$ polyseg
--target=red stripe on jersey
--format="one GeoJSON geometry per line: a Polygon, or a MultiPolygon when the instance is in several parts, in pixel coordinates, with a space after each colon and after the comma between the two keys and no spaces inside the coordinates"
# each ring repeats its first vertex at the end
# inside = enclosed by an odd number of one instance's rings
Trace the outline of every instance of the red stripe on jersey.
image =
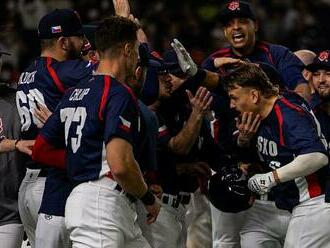
{"type": "Polygon", "coordinates": [[[271,64],[275,66],[275,64],[271,53],[270,52],[269,45],[267,43],[263,42],[259,42],[257,45],[258,48],[265,52],[271,64]]]}
{"type": "Polygon", "coordinates": [[[280,145],[284,146],[285,145],[284,141],[283,130],[283,118],[280,108],[277,104],[275,104],[274,109],[278,120],[279,126],[280,141],[280,145]]]}
{"type": "Polygon", "coordinates": [[[306,176],[306,180],[308,184],[308,190],[310,197],[311,198],[316,197],[322,194],[322,192],[320,184],[316,174],[313,173],[313,174],[306,176]]]}
{"type": "Polygon", "coordinates": [[[128,126],[121,124],[120,123],[118,127],[124,131],[128,133],[130,132],[130,128],[128,126]]]}
{"type": "Polygon", "coordinates": [[[63,94],[65,91],[65,89],[62,83],[59,79],[56,72],[55,71],[51,66],[52,58],[48,57],[47,58],[47,69],[55,84],[58,90],[63,94]]]}
{"type": "Polygon", "coordinates": [[[99,118],[102,122],[103,120],[103,113],[106,103],[109,93],[111,85],[111,80],[110,76],[104,76],[104,85],[103,92],[101,100],[101,102],[99,110],[99,118]]]}
{"type": "Polygon", "coordinates": [[[279,100],[282,102],[290,108],[295,110],[296,111],[300,113],[304,113],[304,110],[297,106],[291,103],[285,98],[284,97],[279,100]]]}
{"type": "Polygon", "coordinates": [[[229,57],[231,54],[231,49],[229,48],[222,48],[212,54],[211,55],[212,58],[223,57],[229,57]]]}
{"type": "Polygon", "coordinates": [[[137,99],[138,100],[136,96],[130,87],[125,84],[122,84],[127,90],[132,97],[135,102],[137,103],[137,99]]]}

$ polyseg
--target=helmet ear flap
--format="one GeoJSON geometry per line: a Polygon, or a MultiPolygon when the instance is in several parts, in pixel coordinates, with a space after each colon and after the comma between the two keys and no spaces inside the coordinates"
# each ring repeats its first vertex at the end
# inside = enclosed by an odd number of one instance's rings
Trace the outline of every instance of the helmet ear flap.
{"type": "Polygon", "coordinates": [[[218,209],[223,212],[228,212],[235,213],[243,211],[251,207],[251,200],[252,192],[248,188],[247,183],[248,181],[246,177],[242,172],[242,171],[235,166],[230,166],[228,167],[223,167],[220,172],[217,173],[212,176],[209,183],[208,194],[209,192],[209,199],[214,206],[218,209]]]}

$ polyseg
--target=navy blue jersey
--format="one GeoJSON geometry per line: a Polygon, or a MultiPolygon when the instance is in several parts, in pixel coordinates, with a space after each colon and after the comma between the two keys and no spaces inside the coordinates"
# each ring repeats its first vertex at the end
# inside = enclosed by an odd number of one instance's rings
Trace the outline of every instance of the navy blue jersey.
{"type": "MultiPolygon", "coordinates": [[[[257,147],[258,153],[266,171],[270,171],[284,166],[292,161],[299,155],[316,152],[320,152],[327,155],[327,145],[321,132],[319,124],[307,105],[297,97],[288,95],[287,98],[283,97],[277,99],[271,112],[262,122],[257,133],[257,147]]],[[[305,177],[296,178],[295,180],[280,184],[273,188],[276,205],[280,208],[290,210],[300,203],[325,193],[325,181],[327,170],[326,166],[315,173],[305,177]]]]}
{"type": "MultiPolygon", "coordinates": [[[[59,62],[49,57],[38,57],[21,75],[18,84],[16,96],[16,102],[22,125],[21,130],[21,139],[35,139],[38,134],[39,130],[37,126],[41,124],[37,118],[32,114],[37,107],[37,103],[45,105],[52,112],[54,111],[58,103],[67,89],[74,86],[83,78],[87,77],[91,74],[93,67],[91,63],[80,60],[70,60],[59,62]]],[[[27,156],[26,167],[34,169],[43,167],[34,162],[27,156]]]]}
{"type": "Polygon", "coordinates": [[[157,171],[157,161],[156,152],[157,148],[158,126],[158,120],[155,114],[143,103],[139,99],[138,103],[140,111],[141,117],[141,123],[140,128],[141,126],[140,132],[144,138],[139,140],[139,146],[141,149],[137,154],[136,160],[137,160],[141,167],[142,172],[157,171]]]}
{"type": "Polygon", "coordinates": [[[264,62],[272,65],[276,68],[283,78],[284,81],[289,89],[294,90],[299,83],[306,83],[306,82],[302,75],[302,71],[304,66],[300,60],[287,48],[283,46],[268,43],[264,42],[257,42],[254,51],[249,55],[245,57],[241,58],[239,57],[233,52],[231,47],[227,47],[220,49],[211,55],[203,62],[202,67],[205,69],[216,72],[219,70],[214,67],[214,59],[221,57],[231,57],[250,60],[248,61],[253,62],[264,62]]]}
{"type": "Polygon", "coordinates": [[[41,133],[50,144],[61,144],[59,137],[64,133],[66,154],[66,162],[68,177],[75,184],[97,179],[107,175],[110,171],[106,160],[105,145],[114,137],[118,137],[126,140],[132,144],[135,156],[140,149],[139,144],[139,140],[143,139],[139,132],[141,124],[137,102],[131,90],[127,87],[109,76],[100,75],[96,75],[89,79],[82,80],[73,91],[65,95],[54,113],[46,124],[41,133]]]}

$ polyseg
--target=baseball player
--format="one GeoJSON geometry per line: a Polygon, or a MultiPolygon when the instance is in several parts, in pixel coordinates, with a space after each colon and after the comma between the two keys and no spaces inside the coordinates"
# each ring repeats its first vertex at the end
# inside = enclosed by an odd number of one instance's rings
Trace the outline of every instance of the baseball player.
{"type": "MultiPolygon", "coordinates": [[[[285,47],[257,40],[256,35],[258,28],[255,15],[247,2],[234,0],[225,4],[221,11],[221,21],[224,25],[223,30],[226,38],[230,45],[220,49],[212,54],[203,62],[202,67],[210,71],[222,73],[223,69],[216,67],[215,60],[218,58],[236,58],[253,62],[264,62],[273,65],[279,72],[283,78],[287,88],[294,90],[309,100],[310,95],[310,91],[307,83],[302,76],[303,64],[285,47]]],[[[211,206],[213,224],[213,238],[215,247],[240,247],[239,240],[240,242],[239,232],[241,223],[243,223],[244,216],[240,217],[237,215],[244,215],[244,213],[234,214],[221,213],[221,218],[219,217],[220,213],[211,206]],[[227,223],[237,223],[237,225],[232,224],[229,230],[227,223]]],[[[225,115],[219,120],[222,120],[223,126],[227,126],[226,121],[229,115],[225,115]]],[[[228,139],[223,137],[221,139],[228,139]]]]}
{"type": "MultiPolygon", "coordinates": [[[[19,218],[18,205],[17,199],[19,186],[25,173],[25,169],[22,165],[21,155],[15,151],[20,151],[30,155],[34,141],[25,141],[19,139],[20,127],[19,117],[15,105],[15,89],[11,88],[8,84],[0,82],[0,174],[1,178],[0,185],[0,234],[1,246],[11,248],[16,248],[21,246],[23,238],[23,226],[19,218]]],[[[0,72],[2,65],[2,55],[9,55],[9,54],[0,50],[0,72]]]]}
{"type": "MultiPolygon", "coordinates": [[[[315,91],[320,100],[319,104],[313,107],[314,113],[320,124],[322,132],[329,146],[330,143],[330,139],[329,118],[330,114],[329,113],[329,103],[328,105],[329,97],[330,73],[330,50],[319,52],[316,56],[311,64],[307,65],[306,69],[312,72],[312,83],[315,91]]],[[[329,202],[328,184],[327,186],[326,197],[326,202],[329,202]]]]}
{"type": "MultiPolygon", "coordinates": [[[[27,138],[34,139],[37,135],[42,124],[34,114],[39,105],[45,106],[53,113],[59,101],[62,97],[66,89],[75,85],[79,79],[91,75],[92,67],[88,62],[73,59],[80,58],[81,48],[83,44],[83,35],[81,22],[76,12],[70,9],[58,9],[42,17],[39,23],[38,31],[41,47],[41,56],[37,59],[21,74],[16,95],[16,102],[21,121],[22,138],[27,139],[27,138]]],[[[45,239],[48,241],[42,244],[38,247],[53,247],[55,240],[58,240],[58,235],[64,232],[64,221],[63,217],[65,203],[61,204],[60,203],[68,189],[64,186],[65,178],[53,170],[49,173],[54,175],[47,180],[46,187],[47,191],[44,195],[45,180],[47,175],[47,170],[44,165],[33,161],[29,158],[25,158],[25,166],[28,168],[27,173],[20,188],[19,197],[19,208],[22,221],[26,232],[32,247],[36,247],[35,237],[35,233],[38,217],[38,213],[43,197],[43,205],[41,209],[41,219],[45,224],[52,222],[50,229],[45,228],[39,229],[46,231],[46,235],[39,235],[41,241],[45,239]],[[53,217],[53,215],[60,218],[53,217]]]]}
{"type": "Polygon", "coordinates": [[[240,112],[251,112],[255,115],[260,115],[262,121],[256,136],[256,146],[264,169],[270,171],[263,174],[257,174],[249,179],[248,186],[251,190],[261,195],[269,192],[273,189],[276,206],[280,208],[292,211],[292,215],[285,240],[284,247],[326,247],[329,243],[329,230],[323,227],[329,222],[329,206],[324,200],[325,187],[328,168],[327,145],[320,130],[319,124],[307,106],[296,98],[285,97],[278,94],[278,89],[273,86],[265,75],[256,65],[246,64],[239,67],[225,79],[225,86],[228,90],[231,101],[231,106],[240,112]],[[313,230],[304,228],[306,223],[313,226],[313,230]]]}
{"type": "Polygon", "coordinates": [[[70,237],[73,247],[87,246],[92,247],[150,247],[147,242],[142,236],[136,221],[135,202],[139,197],[145,205],[148,213],[147,223],[154,223],[159,211],[159,205],[152,193],[148,190],[134,156],[140,149],[140,142],[143,138],[140,132],[141,124],[135,96],[130,88],[124,82],[133,77],[138,55],[136,35],[137,26],[127,19],[118,16],[106,19],[96,32],[96,46],[101,58],[96,74],[89,80],[82,80],[76,88],[66,94],[58,108],[45,125],[40,141],[48,144],[56,144],[55,147],[66,146],[66,167],[68,175],[75,187],[67,200],[65,213],[66,225],[70,233],[70,237]],[[57,139],[62,136],[64,140],[57,139]]]}
{"type": "Polygon", "coordinates": [[[303,65],[298,58],[291,53],[288,48],[281,46],[257,40],[256,35],[258,28],[258,24],[254,13],[250,6],[247,2],[234,0],[224,5],[220,13],[220,19],[224,26],[223,29],[225,37],[230,44],[229,46],[220,49],[209,56],[203,63],[202,67],[211,71],[215,71],[219,70],[214,65],[214,59],[220,57],[226,57],[239,58],[243,60],[247,60],[253,62],[265,62],[274,66],[282,76],[286,85],[290,90],[294,90],[303,96],[308,98],[310,91],[307,83],[300,73],[303,69],[303,65]]]}

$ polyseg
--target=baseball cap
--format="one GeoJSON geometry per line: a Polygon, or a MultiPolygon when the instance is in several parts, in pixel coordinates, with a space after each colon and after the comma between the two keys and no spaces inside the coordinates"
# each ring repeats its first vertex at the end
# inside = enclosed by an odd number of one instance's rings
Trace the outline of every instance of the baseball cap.
{"type": "Polygon", "coordinates": [[[178,77],[183,76],[184,74],[179,64],[177,56],[173,48],[164,53],[163,60],[164,58],[164,66],[168,72],[178,77]]]}
{"type": "Polygon", "coordinates": [[[81,50],[82,50],[82,54],[85,55],[91,50],[96,50],[95,41],[95,33],[98,26],[96,25],[83,25],[83,32],[88,42],[84,43],[84,44],[81,50]]]}
{"type": "Polygon", "coordinates": [[[330,50],[326,50],[321,52],[316,56],[311,64],[306,66],[306,69],[313,72],[319,69],[321,69],[330,70],[330,50]]]}
{"type": "Polygon", "coordinates": [[[72,9],[56,9],[49,13],[42,18],[39,23],[38,28],[38,35],[40,39],[50,39],[59,37],[63,36],[65,37],[76,36],[80,36],[84,35],[82,26],[80,18],[78,12],[72,9]]]}
{"type": "Polygon", "coordinates": [[[223,7],[220,12],[220,20],[222,23],[226,23],[233,18],[240,17],[247,18],[251,19],[255,21],[256,20],[255,15],[250,6],[247,2],[243,1],[232,0],[232,1],[227,2],[223,7]]]}

